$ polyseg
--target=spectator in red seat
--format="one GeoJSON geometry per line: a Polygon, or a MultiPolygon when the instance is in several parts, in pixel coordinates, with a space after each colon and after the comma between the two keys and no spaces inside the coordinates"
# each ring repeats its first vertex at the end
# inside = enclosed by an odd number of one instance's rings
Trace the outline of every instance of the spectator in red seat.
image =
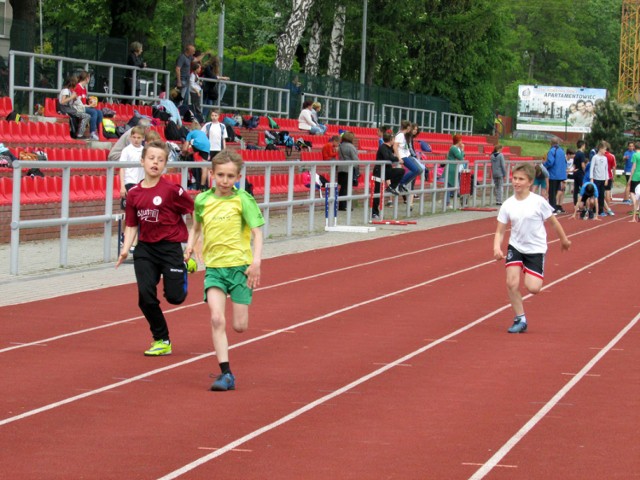
{"type": "Polygon", "coordinates": [[[80,121],[75,131],[76,138],[82,138],[90,121],[90,115],[84,111],[86,109],[75,92],[75,88],[77,83],[77,79],[74,75],[67,78],[63,88],[60,93],[58,99],[58,112],[71,116],[71,123],[76,119],[80,121]]]}
{"type": "MultiPolygon", "coordinates": [[[[400,167],[399,160],[394,154],[393,147],[394,141],[394,137],[393,133],[389,131],[385,131],[382,135],[381,139],[383,143],[379,147],[376,156],[376,160],[388,162],[384,165],[385,171],[385,182],[389,191],[394,195],[398,195],[396,188],[404,174],[404,168],[400,167]]],[[[375,192],[372,209],[372,219],[379,219],[379,206],[380,200],[378,194],[380,193],[382,168],[382,165],[376,165],[373,170],[373,174],[375,183],[374,194],[375,192]]]]}
{"type": "MultiPolygon", "coordinates": [[[[321,126],[324,126],[319,120],[319,113],[322,107],[321,108],[321,103],[316,101],[312,105],[312,109],[311,111],[313,119],[315,123],[321,126]]],[[[325,131],[326,131],[326,127],[325,126],[325,131]]]]}
{"type": "Polygon", "coordinates": [[[329,141],[323,146],[322,151],[322,160],[336,160],[338,157],[338,152],[337,148],[340,143],[340,137],[336,135],[331,137],[329,141]]]}
{"type": "Polygon", "coordinates": [[[326,132],[327,126],[317,124],[314,120],[311,112],[313,101],[308,100],[303,103],[301,112],[298,119],[298,128],[303,131],[307,131],[313,135],[322,135],[326,132]]]}
{"type": "Polygon", "coordinates": [[[85,106],[85,112],[90,115],[90,140],[99,140],[98,131],[98,126],[102,124],[103,118],[102,110],[97,109],[97,99],[93,98],[90,100],[87,96],[87,86],[92,76],[87,71],[82,71],[78,76],[78,83],[75,88],[75,91],[82,102],[85,106]]]}

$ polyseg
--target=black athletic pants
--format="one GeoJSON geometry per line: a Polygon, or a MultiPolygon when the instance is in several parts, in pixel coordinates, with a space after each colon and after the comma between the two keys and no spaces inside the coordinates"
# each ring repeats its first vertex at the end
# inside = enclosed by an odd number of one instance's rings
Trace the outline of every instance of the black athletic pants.
{"type": "Polygon", "coordinates": [[[557,205],[556,196],[561,184],[562,180],[555,180],[549,179],[549,183],[548,192],[549,203],[555,210],[562,205],[557,205]]]}
{"type": "Polygon", "coordinates": [[[161,274],[163,278],[164,296],[169,303],[177,305],[183,303],[187,295],[187,274],[184,264],[182,245],[178,242],[169,242],[163,241],[155,243],[139,242],[134,251],[134,268],[137,280],[139,297],[138,302],[141,310],[149,324],[154,340],[169,340],[169,332],[165,317],[160,307],[160,302],[157,295],[157,285],[159,285],[161,274]]]}
{"type": "Polygon", "coordinates": [[[605,180],[592,180],[593,182],[596,186],[598,190],[598,205],[599,213],[603,213],[605,210],[604,211],[605,195],[605,180]]]}

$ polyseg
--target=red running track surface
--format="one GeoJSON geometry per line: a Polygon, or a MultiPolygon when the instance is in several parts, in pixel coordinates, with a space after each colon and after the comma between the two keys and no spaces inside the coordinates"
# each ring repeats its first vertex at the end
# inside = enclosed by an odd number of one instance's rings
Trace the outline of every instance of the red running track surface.
{"type": "Polygon", "coordinates": [[[0,391],[0,463],[4,477],[15,479],[154,479],[158,478],[293,479],[462,479],[473,478],[518,479],[626,479],[640,472],[640,447],[637,441],[640,345],[638,321],[640,306],[633,293],[635,267],[640,259],[639,227],[621,216],[586,223],[561,216],[560,221],[574,243],[570,252],[561,254],[554,232],[550,231],[544,291],[525,302],[530,328],[525,335],[507,335],[512,316],[506,294],[503,263],[491,260],[495,220],[489,219],[271,259],[263,262],[263,283],[254,296],[248,333],[229,333],[232,367],[237,378],[237,391],[209,393],[210,373],[218,374],[202,292],[202,271],[190,277],[190,296],[181,307],[165,306],[174,345],[173,356],[146,359],[141,353],[150,343],[147,324],[138,311],[135,284],[0,308],[0,391]]]}

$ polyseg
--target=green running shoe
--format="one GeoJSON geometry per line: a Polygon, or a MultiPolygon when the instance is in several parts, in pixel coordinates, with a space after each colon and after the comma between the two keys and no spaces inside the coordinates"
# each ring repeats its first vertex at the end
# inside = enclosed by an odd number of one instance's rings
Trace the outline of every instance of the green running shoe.
{"type": "Polygon", "coordinates": [[[145,351],[144,354],[146,356],[160,356],[169,355],[172,353],[172,349],[170,341],[161,340],[157,340],[152,343],[151,348],[145,351]]]}

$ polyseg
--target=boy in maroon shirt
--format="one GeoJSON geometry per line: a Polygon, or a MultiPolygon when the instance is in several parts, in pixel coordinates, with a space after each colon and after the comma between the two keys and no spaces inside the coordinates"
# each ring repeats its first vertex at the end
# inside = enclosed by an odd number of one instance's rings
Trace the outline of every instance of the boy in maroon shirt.
{"type": "Polygon", "coordinates": [[[128,257],[130,248],[137,232],[139,240],[134,253],[134,268],[138,286],[139,306],[149,324],[154,340],[150,348],[143,353],[147,356],[156,356],[169,355],[172,351],[168,327],[157,296],[157,286],[162,275],[164,282],[164,294],[167,301],[172,304],[182,304],[187,297],[187,270],[185,266],[181,243],[188,242],[188,230],[181,215],[193,213],[194,202],[190,195],[179,185],[168,182],[161,177],[166,165],[169,152],[165,142],[154,141],[147,144],[143,150],[141,162],[146,177],[138,184],[130,189],[127,196],[125,237],[116,268],[128,257]]]}

